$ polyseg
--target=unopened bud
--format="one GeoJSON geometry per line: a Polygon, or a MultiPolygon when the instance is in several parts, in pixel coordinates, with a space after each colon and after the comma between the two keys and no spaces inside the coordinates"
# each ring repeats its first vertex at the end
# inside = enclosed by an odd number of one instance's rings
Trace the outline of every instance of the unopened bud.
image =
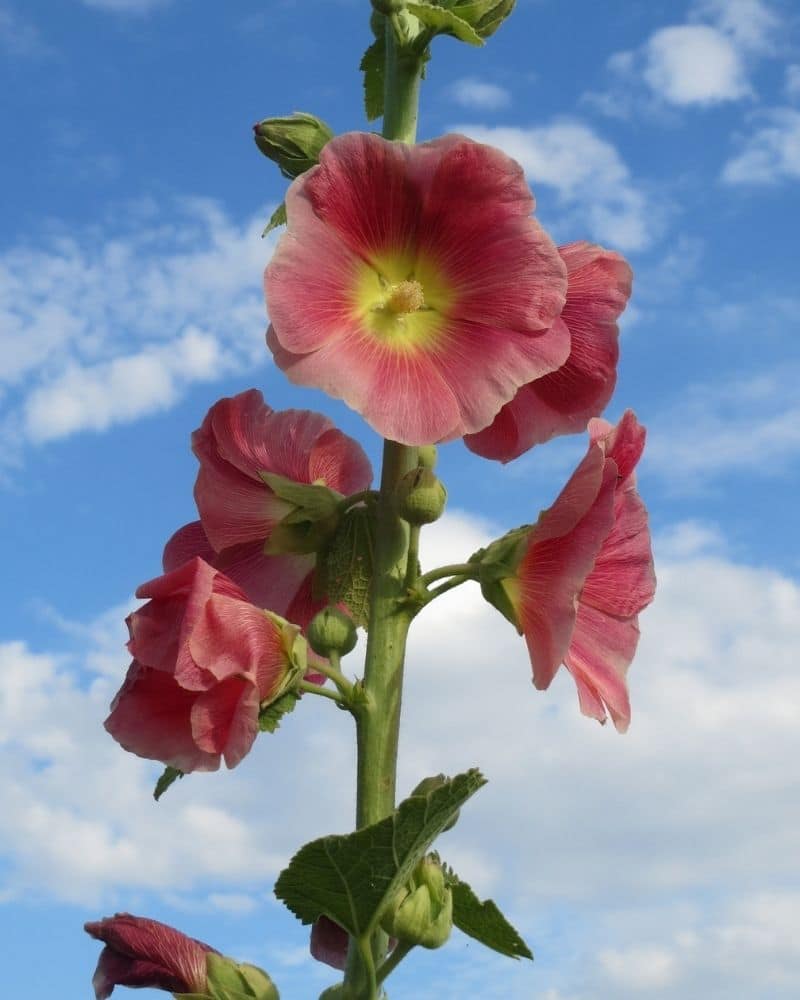
{"type": "Polygon", "coordinates": [[[443,0],[440,5],[449,9],[454,14],[468,23],[481,38],[486,38],[492,35],[511,13],[517,0],[443,0]]]}
{"type": "Polygon", "coordinates": [[[425,445],[418,448],[418,465],[423,468],[434,469],[437,461],[437,449],[435,445],[425,445]]]}
{"type": "Polygon", "coordinates": [[[208,983],[210,993],[214,996],[233,996],[245,998],[249,1000],[279,1000],[279,994],[273,982],[265,972],[256,966],[244,963],[240,964],[225,956],[210,953],[207,957],[208,983]]]}
{"type": "Polygon", "coordinates": [[[357,631],[355,625],[349,616],[334,606],[328,606],[314,616],[307,629],[307,639],[312,649],[320,656],[327,657],[333,652],[344,656],[353,649],[357,641],[357,631]]]}
{"type": "Polygon", "coordinates": [[[304,112],[296,112],[289,116],[265,119],[254,126],[255,142],[262,153],[277,164],[286,178],[294,179],[318,163],[321,150],[333,136],[333,132],[327,124],[315,116],[304,112]]]}
{"type": "Polygon", "coordinates": [[[412,525],[422,525],[434,522],[443,514],[446,503],[447,493],[445,488],[430,468],[420,467],[405,474],[398,485],[396,496],[396,508],[398,515],[412,525]]]}
{"type": "Polygon", "coordinates": [[[415,869],[410,885],[398,893],[381,919],[381,926],[388,933],[402,942],[432,949],[438,948],[449,939],[453,922],[453,906],[451,889],[446,886],[443,871],[434,855],[421,860],[415,869]]]}

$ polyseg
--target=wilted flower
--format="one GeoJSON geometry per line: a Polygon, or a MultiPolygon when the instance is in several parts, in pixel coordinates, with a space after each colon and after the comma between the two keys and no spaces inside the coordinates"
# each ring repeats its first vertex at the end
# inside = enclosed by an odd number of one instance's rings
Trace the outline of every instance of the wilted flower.
{"type": "Polygon", "coordinates": [[[161,989],[173,993],[205,994],[207,984],[207,953],[213,953],[214,949],[158,921],[119,912],[113,917],[86,923],[84,928],[91,936],[105,943],[92,982],[97,1000],[106,1000],[117,986],[161,989]]]}
{"type": "Polygon", "coordinates": [[[504,406],[486,429],[465,437],[466,446],[481,456],[506,462],[557,435],[584,431],[590,418],[601,413],[611,398],[616,382],[616,366],[618,358],[618,318],[630,298],[632,276],[630,267],[619,254],[585,242],[579,242],[560,247],[559,252],[567,267],[568,281],[566,303],[559,319],[569,329],[571,346],[568,359],[559,369],[523,386],[511,401],[504,406]]]}
{"type": "Polygon", "coordinates": [[[332,139],[322,151],[319,165],[295,180],[287,194],[288,226],[267,269],[265,287],[272,325],[267,338],[277,363],[295,383],[319,387],[356,409],[382,436],[410,445],[430,444],[482,430],[523,385],[563,366],[570,351],[567,326],[555,322],[566,300],[566,267],[552,242],[531,215],[535,203],[518,164],[498,150],[452,135],[410,147],[369,134],[351,133],[332,139]]]}
{"type": "Polygon", "coordinates": [[[298,627],[252,605],[238,586],[198,557],[171,572],[139,587],[137,596],[151,599],[127,619],[130,636],[128,647],[134,658],[123,685],[114,700],[104,727],[125,749],[144,757],[157,760],[182,771],[217,770],[222,755],[228,767],[234,767],[248,753],[257,734],[260,705],[276,699],[305,669],[305,644],[298,627]]]}
{"type": "Polygon", "coordinates": [[[631,718],[625,676],[638,640],[637,614],[653,599],[655,580],[646,511],[636,491],[634,469],[643,451],[645,432],[631,411],[627,411],[615,429],[602,420],[590,421],[590,445],[586,455],[552,506],[542,513],[534,526],[516,530],[489,546],[480,559],[480,577],[484,596],[513,622],[525,637],[533,668],[535,687],[546,690],[563,662],[576,679],[582,712],[604,722],[607,709],[619,731],[625,731],[631,718]]]}

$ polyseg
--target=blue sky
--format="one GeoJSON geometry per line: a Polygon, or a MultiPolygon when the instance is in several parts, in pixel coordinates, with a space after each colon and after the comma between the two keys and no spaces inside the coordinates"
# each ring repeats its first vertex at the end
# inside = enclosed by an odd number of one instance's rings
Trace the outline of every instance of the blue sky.
{"type": "MultiPolygon", "coordinates": [[[[659,586],[630,675],[634,720],[625,738],[580,716],[568,676],[542,695],[531,688],[525,647],[504,620],[465,587],[425,611],[411,641],[400,785],[407,791],[425,774],[481,765],[491,780],[441,843],[442,854],[478,890],[499,900],[535,948],[534,965],[494,958],[457,933],[444,951],[413,959],[392,982],[392,999],[465,996],[544,1000],[782,1000],[800,994],[798,828],[800,565],[796,512],[800,475],[800,364],[797,219],[800,208],[800,14],[790,0],[519,1],[515,15],[481,52],[440,38],[422,92],[421,138],[455,129],[501,146],[522,162],[538,201],[538,215],[559,243],[587,237],[628,254],[636,274],[634,297],[622,323],[620,379],[609,418],[632,406],[650,431],[639,482],[653,521],[659,586]]],[[[193,515],[190,433],[216,398],[257,385],[272,405],[321,409],[363,442],[377,466],[380,442],[358,417],[319,393],[291,388],[267,359],[261,273],[274,243],[258,237],[285,184],[253,145],[249,126],[260,117],[301,109],[321,115],[337,131],[364,128],[357,61],[369,40],[367,1],[0,0],[0,178],[5,195],[0,250],[0,516],[6,570],[0,584],[0,928],[9,996],[86,998],[98,948],[81,933],[82,921],[122,909],[157,917],[270,970],[286,1000],[315,997],[334,974],[306,960],[307,932],[270,898],[274,877],[299,843],[352,823],[352,749],[346,717],[310,701],[233,772],[186,779],[156,806],[149,795],[158,767],[124,754],[101,729],[107,706],[126,669],[123,619],[137,584],[159,573],[162,543],[193,515]]],[[[456,442],[440,450],[451,512],[423,538],[423,565],[460,560],[497,533],[531,518],[555,496],[586,444],[577,436],[537,449],[505,469],[477,458],[456,442]]]]}

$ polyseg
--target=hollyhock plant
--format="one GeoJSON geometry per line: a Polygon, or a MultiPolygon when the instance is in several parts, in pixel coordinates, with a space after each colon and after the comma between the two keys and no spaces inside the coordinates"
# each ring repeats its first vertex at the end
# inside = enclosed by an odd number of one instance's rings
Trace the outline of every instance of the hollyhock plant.
{"type": "Polygon", "coordinates": [[[134,658],[123,685],[113,701],[105,728],[124,748],[141,756],[157,760],[181,771],[217,770],[222,756],[229,768],[236,766],[249,751],[256,736],[260,706],[278,698],[305,669],[305,643],[299,636],[299,628],[250,604],[240,587],[198,557],[171,572],[139,587],[137,596],[151,599],[127,619],[130,636],[128,648],[134,658]]]}
{"type": "Polygon", "coordinates": [[[356,409],[382,436],[409,445],[430,444],[476,432],[487,426],[521,386],[561,367],[569,356],[570,333],[559,317],[566,298],[566,266],[549,237],[531,216],[535,203],[520,166],[500,151],[454,134],[414,146],[363,133],[350,133],[332,139],[321,151],[319,164],[296,179],[286,193],[287,228],[265,273],[265,290],[271,321],[268,342],[277,363],[294,383],[321,388],[356,409]]]}
{"type": "Polygon", "coordinates": [[[604,722],[607,708],[617,729],[623,732],[631,721],[625,674],[636,648],[638,613],[653,599],[655,583],[646,511],[636,491],[634,469],[643,451],[645,432],[631,411],[627,411],[615,429],[604,421],[591,421],[588,452],[554,503],[532,527],[515,530],[488,548],[480,557],[480,577],[485,596],[516,625],[525,638],[532,663],[534,684],[540,691],[547,688],[563,662],[576,679],[582,712],[604,722]]]}
{"type": "Polygon", "coordinates": [[[615,386],[618,355],[618,320],[631,294],[632,272],[626,261],[619,254],[585,242],[576,242],[558,248],[567,269],[567,288],[566,303],[560,317],[569,330],[571,339],[570,355],[562,367],[523,386],[511,401],[503,407],[489,426],[477,433],[465,437],[466,446],[481,456],[507,462],[555,436],[584,430],[590,418],[601,413],[611,398],[615,386]]]}
{"type": "Polygon", "coordinates": [[[206,994],[208,983],[207,954],[215,950],[169,926],[154,920],[120,912],[112,917],[86,923],[85,931],[104,944],[92,982],[97,1000],[109,998],[117,985],[138,988],[153,988],[175,993],[206,994]]]}

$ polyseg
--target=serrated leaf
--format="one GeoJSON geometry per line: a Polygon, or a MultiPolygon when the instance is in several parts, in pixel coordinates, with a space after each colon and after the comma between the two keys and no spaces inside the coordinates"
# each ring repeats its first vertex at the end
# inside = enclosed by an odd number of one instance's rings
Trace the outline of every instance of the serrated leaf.
{"type": "Polygon", "coordinates": [[[359,67],[364,74],[364,91],[365,111],[367,120],[371,121],[382,116],[384,111],[385,55],[385,37],[381,34],[367,49],[362,57],[359,67]]]}
{"type": "Polygon", "coordinates": [[[270,232],[278,227],[287,223],[287,217],[286,206],[283,201],[275,210],[272,214],[266,226],[261,234],[262,238],[268,235],[270,232]]]}
{"type": "Polygon", "coordinates": [[[300,697],[295,691],[288,691],[264,708],[259,715],[259,727],[262,732],[274,733],[279,727],[284,717],[294,711],[300,697]]]}
{"type": "Polygon", "coordinates": [[[449,868],[445,868],[445,880],[452,893],[453,901],[453,923],[464,933],[496,952],[515,959],[523,957],[533,960],[533,953],[516,930],[503,915],[493,900],[481,901],[468,884],[460,880],[449,868]]]}
{"type": "Polygon", "coordinates": [[[465,802],[486,782],[477,768],[457,776],[426,795],[413,795],[402,802],[392,815],[377,823],[347,835],[323,837],[304,846],[296,854],[276,882],[275,894],[305,924],[310,924],[324,914],[357,938],[372,931],[385,907],[408,881],[415,867],[435,839],[465,802]]]}
{"type": "Polygon", "coordinates": [[[314,581],[314,597],[332,604],[343,603],[356,624],[368,629],[370,606],[370,590],[374,567],[375,529],[374,512],[370,506],[350,508],[342,518],[330,542],[318,560],[314,581]]]}
{"type": "Polygon", "coordinates": [[[184,777],[184,772],[172,767],[167,766],[157,782],[152,795],[157,802],[166,791],[175,781],[184,777]]]}
{"type": "Polygon", "coordinates": [[[484,42],[478,33],[464,20],[456,15],[453,11],[424,2],[409,2],[406,9],[415,16],[428,28],[437,34],[449,34],[464,42],[476,46],[483,46],[484,42]]]}

